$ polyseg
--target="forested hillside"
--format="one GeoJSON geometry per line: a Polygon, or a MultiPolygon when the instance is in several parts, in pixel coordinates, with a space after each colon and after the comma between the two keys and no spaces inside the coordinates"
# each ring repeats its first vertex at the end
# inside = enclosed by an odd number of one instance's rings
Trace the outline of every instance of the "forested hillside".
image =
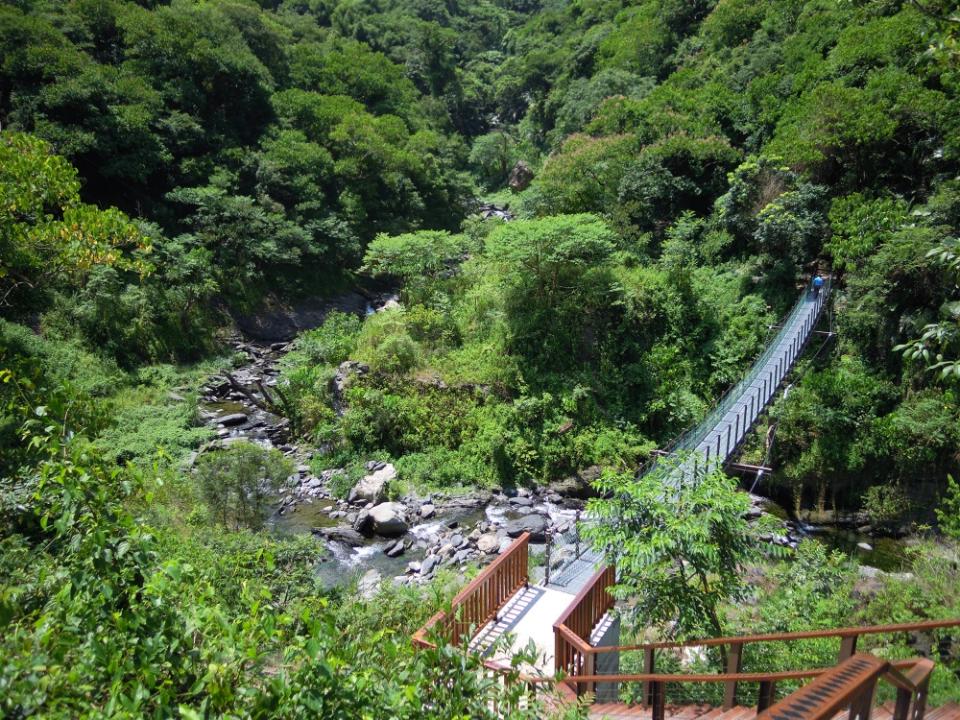
{"type": "MultiPolygon", "coordinates": [[[[876,536],[908,537],[898,573],[859,587],[855,561],[803,542],[795,559],[772,555],[750,571],[758,580],[749,602],[724,606],[726,629],[778,630],[956,615],[956,541],[960,536],[960,319],[960,18],[948,0],[72,0],[13,0],[0,6],[0,714],[12,717],[494,717],[486,701],[501,691],[451,648],[414,655],[406,639],[484,555],[446,562],[438,575],[415,571],[364,601],[349,583],[323,584],[316,569],[336,560],[320,538],[283,530],[284,499],[302,478],[317,478],[335,521],[356,482],[386,462],[397,471],[385,495],[417,514],[453,496],[553,492],[564,479],[632,472],[707,411],[760,354],[773,329],[817,272],[833,277],[830,317],[743,453],[743,460],[776,468],[753,489],[782,503],[793,520],[844,518],[876,536]],[[305,303],[336,309],[297,335],[251,345],[237,334],[238,323],[305,303]],[[230,444],[232,422],[257,430],[235,403],[253,401],[269,418],[270,442],[230,444]],[[344,312],[343,296],[355,292],[370,300],[369,312],[344,312]],[[252,369],[260,375],[244,391],[226,380],[252,369]],[[483,220],[480,202],[501,209],[483,220]]],[[[937,676],[936,693],[956,693],[956,676],[937,676]]]]}

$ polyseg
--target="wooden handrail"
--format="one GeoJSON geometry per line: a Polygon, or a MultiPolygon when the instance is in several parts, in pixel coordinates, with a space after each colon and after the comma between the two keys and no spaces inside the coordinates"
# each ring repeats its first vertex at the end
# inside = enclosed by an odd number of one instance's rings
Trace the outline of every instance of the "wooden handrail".
{"type": "Polygon", "coordinates": [[[868,719],[877,680],[887,672],[890,663],[869,654],[859,653],[823,673],[810,683],[758,715],[758,720],[785,720],[798,717],[807,720],[827,720],[846,708],[850,707],[850,717],[859,720],[868,719]]]}
{"type": "Polygon", "coordinates": [[[691,647],[707,647],[724,645],[787,641],[836,637],[841,638],[849,638],[872,634],[890,634],[899,632],[924,631],[960,626],[960,617],[956,619],[893,624],[887,625],[853,627],[784,633],[775,633],[700,639],[684,641],[667,641],[630,645],[597,647],[592,650],[597,653],[634,651],[654,649],[665,649],[691,647]]]}
{"type": "MultiPolygon", "coordinates": [[[[608,589],[616,582],[613,567],[603,567],[595,573],[554,624],[556,677],[535,677],[521,673],[517,679],[532,687],[567,683],[576,688],[577,694],[593,689],[596,683],[645,683],[644,702],[652,705],[652,720],[664,718],[665,686],[669,683],[725,683],[724,706],[729,707],[735,700],[738,683],[760,683],[756,709],[762,718],[777,718],[772,713],[792,698],[810,704],[807,694],[829,681],[844,687],[841,699],[833,698],[808,719],[827,720],[837,702],[851,702],[851,716],[866,720],[878,676],[898,689],[894,720],[922,720],[933,662],[923,659],[888,662],[867,654],[855,654],[857,639],[862,635],[934,630],[960,626],[960,618],[873,626],[851,627],[788,633],[776,633],[647,643],[637,645],[593,647],[589,640],[592,629],[615,602],[608,589]],[[770,672],[740,672],[740,660],[744,644],[791,641],[820,638],[841,638],[839,664],[831,668],[770,672]],[[727,671],[719,674],[659,674],[653,671],[654,650],[689,647],[708,647],[729,645],[727,671]],[[599,675],[595,673],[596,656],[603,653],[645,650],[645,673],[624,675],[599,675]],[[774,706],[774,688],[777,682],[812,679],[811,683],[774,706]]],[[[436,613],[412,638],[420,647],[434,647],[427,637],[432,631],[449,641],[458,643],[491,620],[511,596],[528,581],[528,534],[523,535],[454,597],[449,611],[436,613]]],[[[513,669],[487,660],[484,667],[503,674],[513,669]]]]}
{"type": "Polygon", "coordinates": [[[421,647],[433,647],[433,643],[427,639],[432,632],[438,634],[448,642],[459,644],[472,633],[478,630],[491,620],[515,592],[529,582],[528,557],[529,533],[522,533],[504,552],[485,568],[453,598],[449,612],[437,612],[412,637],[414,644],[421,647]]]}
{"type": "Polygon", "coordinates": [[[615,583],[615,573],[612,566],[605,566],[596,571],[555,622],[554,627],[565,625],[581,638],[589,642],[589,635],[596,623],[614,605],[614,599],[607,589],[615,583]],[[586,623],[592,620],[587,628],[586,623]]]}
{"type": "MultiPolygon", "coordinates": [[[[595,655],[591,652],[590,637],[593,629],[604,615],[613,607],[615,600],[609,589],[615,582],[615,572],[613,566],[606,566],[601,568],[592,576],[567,607],[554,624],[554,668],[575,677],[592,675],[595,669],[595,655]]],[[[577,685],[577,692],[593,691],[593,684],[577,685]]]]}
{"type": "MultiPolygon", "coordinates": [[[[743,682],[751,682],[801,680],[815,678],[838,667],[834,666],[829,668],[816,668],[792,671],[761,672],[747,673],[698,674],[665,674],[649,673],[614,675],[610,674],[576,676],[577,682],[618,682],[633,683],[653,681],[667,683],[724,683],[732,681],[743,682]]],[[[923,659],[911,659],[888,663],[888,671],[900,672],[902,668],[915,667],[923,659]]]]}

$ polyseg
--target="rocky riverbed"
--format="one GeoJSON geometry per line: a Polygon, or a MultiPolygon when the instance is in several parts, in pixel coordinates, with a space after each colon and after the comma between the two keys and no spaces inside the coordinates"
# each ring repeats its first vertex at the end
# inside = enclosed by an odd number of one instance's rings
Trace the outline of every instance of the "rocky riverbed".
{"type": "MultiPolygon", "coordinates": [[[[534,553],[545,553],[547,538],[551,542],[550,565],[557,569],[573,556],[576,543],[576,519],[590,493],[590,482],[599,470],[591,467],[579,474],[538,490],[480,491],[460,495],[434,494],[396,496],[396,469],[388,463],[371,461],[345,498],[335,498],[334,486],[344,488],[344,468],[325,468],[317,449],[300,445],[290,437],[288,420],[264,408],[264,395],[275,393],[281,357],[291,349],[291,328],[298,330],[320,324],[325,316],[316,303],[308,303],[309,317],[272,314],[268,319],[250,320],[244,324],[257,329],[257,339],[238,335],[231,341],[237,354],[245,358],[228,374],[211,377],[202,389],[201,415],[218,435],[204,450],[217,449],[245,439],[281,451],[293,461],[296,469],[277,498],[269,525],[277,534],[311,533],[331,551],[318,571],[326,583],[336,586],[365,572],[361,589],[374,587],[382,578],[391,577],[398,583],[423,583],[442,569],[491,560],[523,532],[531,532],[534,553]]],[[[385,293],[360,303],[357,294],[330,302],[326,310],[339,309],[370,313],[396,305],[396,295],[385,293]]],[[[806,529],[784,520],[783,533],[768,540],[794,547],[806,529]]],[[[349,375],[367,371],[361,363],[348,361],[341,366],[334,381],[335,391],[349,375]]],[[[751,516],[757,517],[768,509],[768,501],[755,496],[751,516]]],[[[535,563],[537,573],[544,573],[543,563],[535,563]]]]}

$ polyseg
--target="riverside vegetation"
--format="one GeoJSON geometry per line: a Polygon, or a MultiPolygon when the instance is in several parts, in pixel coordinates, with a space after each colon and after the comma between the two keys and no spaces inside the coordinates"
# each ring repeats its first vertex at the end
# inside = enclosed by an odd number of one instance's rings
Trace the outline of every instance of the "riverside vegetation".
{"type": "MultiPolygon", "coordinates": [[[[0,710],[8,717],[488,717],[502,689],[482,676],[477,660],[446,647],[414,654],[407,635],[453,594],[462,576],[450,565],[422,587],[384,584],[372,600],[317,581],[326,546],[311,536],[272,533],[269,515],[294,466],[282,452],[239,443],[218,448],[198,406],[210,376],[230,371],[229,327],[259,312],[377,282],[399,288],[399,301],[369,316],[334,311],[292,341],[273,386],[293,443],[310,451],[312,470],[345,469],[325,490],[344,496],[371,461],[396,466],[392,497],[498,488],[528,492],[593,467],[602,474],[599,489],[629,489],[628,504],[655,525],[679,512],[629,474],[693,421],[747,368],[803,283],[817,268],[834,272],[833,336],[801,360],[791,391],[771,408],[777,439],[767,455],[762,425],[745,456],[777,468],[758,488],[800,515],[847,517],[879,534],[911,536],[904,573],[876,576],[812,540],[789,552],[756,551],[744,496],[723,476],[684,502],[671,547],[644,533],[600,536],[642,559],[620,591],[648,587],[631,621],[660,634],[783,631],[958,615],[960,344],[957,237],[960,230],[960,23],[947,0],[480,0],[355,3],[350,0],[17,0],[0,6],[0,658],[0,710]],[[679,558],[719,581],[680,587],[660,570],[679,558]],[[476,197],[510,209],[511,221],[476,216],[476,197]],[[714,552],[728,531],[738,538],[727,553],[714,552]]],[[[760,659],[768,670],[829,663],[830,649],[814,640],[760,659]]],[[[939,700],[959,696],[956,654],[938,666],[931,691],[939,700]]]]}

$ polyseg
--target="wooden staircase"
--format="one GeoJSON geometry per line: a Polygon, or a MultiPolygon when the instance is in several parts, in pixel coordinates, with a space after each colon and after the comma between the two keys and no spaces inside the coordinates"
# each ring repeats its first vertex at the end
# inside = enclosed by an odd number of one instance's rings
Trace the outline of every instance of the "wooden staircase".
{"type": "MultiPolygon", "coordinates": [[[[553,661],[556,673],[527,674],[500,662],[485,660],[486,671],[503,683],[520,683],[528,688],[528,699],[541,698],[548,708],[558,710],[571,703],[589,703],[589,718],[672,720],[872,720],[960,720],[960,703],[927,708],[927,689],[935,661],[921,657],[903,660],[886,660],[879,654],[856,652],[859,639],[906,633],[934,633],[960,628],[960,618],[878,626],[836,628],[810,631],[612,646],[592,646],[591,635],[615,602],[610,590],[616,578],[613,567],[602,567],[593,575],[553,625],[555,649],[553,661]],[[743,671],[744,647],[761,643],[786,643],[814,639],[832,639],[838,642],[836,665],[783,671],[743,671]],[[657,654],[691,648],[721,647],[727,664],[719,673],[657,673],[657,654]],[[719,709],[700,705],[679,706],[666,704],[667,687],[679,685],[721,685],[723,704],[719,709]],[[628,653],[641,653],[643,672],[635,674],[611,674],[603,670],[602,656],[612,654],[621,659],[628,653]],[[881,682],[897,690],[896,702],[874,707],[875,687],[881,682]],[[606,702],[604,697],[618,697],[625,688],[645,701],[641,704],[606,702]],[[777,686],[789,682],[792,688],[798,681],[805,684],[777,702],[777,686]],[[749,688],[755,697],[745,697],[749,688]]],[[[417,647],[434,647],[437,643],[458,645],[470,652],[470,641],[519,592],[528,587],[528,534],[524,534],[456,596],[448,610],[435,614],[412,638],[417,647]]],[[[527,611],[537,611],[534,603],[527,611]]]]}
{"type": "MultiPolygon", "coordinates": [[[[740,706],[727,710],[700,705],[690,706],[667,706],[665,716],[666,720],[747,720],[758,717],[756,708],[740,706]]],[[[652,714],[649,708],[645,709],[640,706],[632,706],[616,703],[593,704],[590,708],[589,718],[597,720],[650,720],[652,714]]],[[[925,720],[960,720],[960,703],[949,703],[937,708],[928,709],[925,714],[925,720]]],[[[891,701],[873,709],[871,716],[872,720],[894,720],[895,703],[891,701]]],[[[835,720],[850,720],[849,711],[845,711],[835,716],[835,720]]]]}

